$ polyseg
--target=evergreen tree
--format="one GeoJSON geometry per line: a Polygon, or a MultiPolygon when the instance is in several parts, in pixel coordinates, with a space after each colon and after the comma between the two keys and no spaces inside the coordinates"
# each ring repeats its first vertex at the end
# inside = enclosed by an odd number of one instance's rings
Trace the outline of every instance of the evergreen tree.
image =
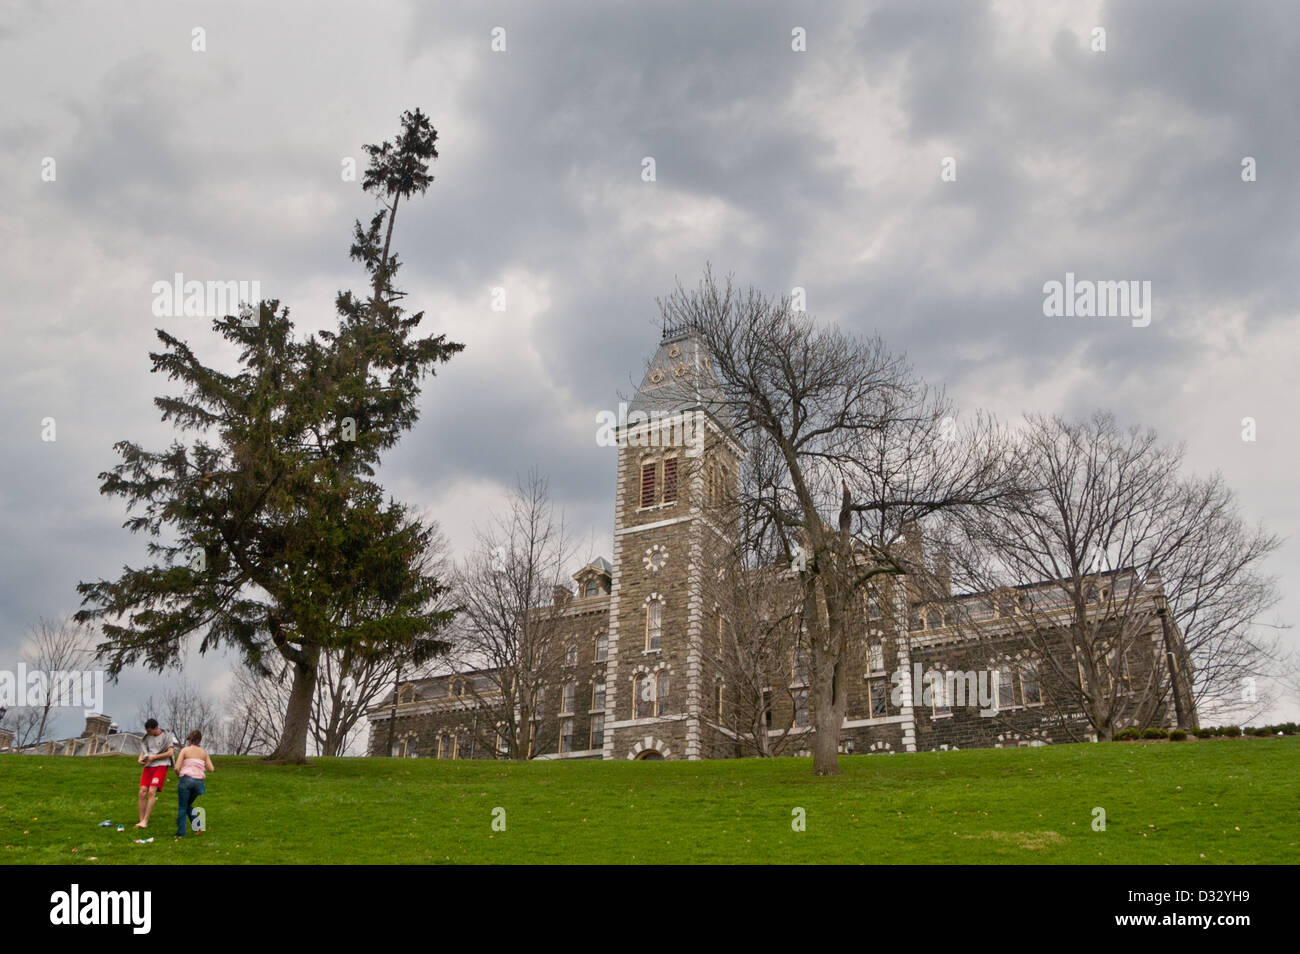
{"type": "Polygon", "coordinates": [[[371,162],[362,183],[382,204],[366,229],[357,221],[351,256],[365,265],[371,292],[363,300],[346,291],[337,295],[338,329],[298,338],[279,300],[257,302],[246,315],[214,319],[213,330],[239,348],[238,370],[232,375],[202,363],[187,343],[160,329],[161,351],[151,352],[152,370],[182,384],[182,394],[154,399],[164,418],[192,440],[177,440],[165,451],[149,451],[128,440],[114,445],[122,462],[101,476],[101,493],[124,498],[131,515],[124,526],[147,535],[151,566],[124,569],[118,579],[78,584],[83,604],[78,620],[101,620],[105,641],[98,647],[113,677],[136,662],[158,670],[178,663],[189,639],[201,635],[200,651],[234,646],[248,664],[265,672],[264,655],[279,654],[293,673],[283,732],[272,759],[303,761],[321,651],[341,647],[363,652],[407,652],[415,663],[447,650],[442,634],[453,613],[432,608],[446,588],[429,572],[424,553],[433,531],[372,480],[383,453],[417,422],[421,379],[464,348],[442,336],[416,337],[423,313],[406,314],[392,281],[400,265],[390,246],[399,202],[427,190],[437,134],[421,111],[404,113],[397,142],[365,147],[371,162]]]}

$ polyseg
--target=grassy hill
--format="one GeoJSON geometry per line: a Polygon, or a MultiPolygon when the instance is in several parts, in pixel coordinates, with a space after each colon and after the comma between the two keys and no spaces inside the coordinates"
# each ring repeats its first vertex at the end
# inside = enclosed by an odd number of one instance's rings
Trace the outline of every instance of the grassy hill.
{"type": "Polygon", "coordinates": [[[175,843],[175,776],[170,776],[148,832],[154,844],[134,844],[138,769],[132,759],[0,756],[0,861],[11,864],[420,863],[1054,863],[1089,864],[1296,863],[1300,858],[1300,737],[1136,745],[1112,744],[843,757],[841,777],[813,778],[808,759],[683,762],[459,762],[428,760],[326,759],[301,767],[268,766],[255,759],[218,758],[205,795],[209,832],[175,843]],[[506,831],[492,830],[493,808],[505,808],[506,831]],[[1095,807],[1105,809],[1106,831],[1092,831],[1095,807]],[[791,830],[796,807],[806,812],[806,831],[791,830]],[[105,818],[128,826],[126,833],[96,826],[105,818]]]}

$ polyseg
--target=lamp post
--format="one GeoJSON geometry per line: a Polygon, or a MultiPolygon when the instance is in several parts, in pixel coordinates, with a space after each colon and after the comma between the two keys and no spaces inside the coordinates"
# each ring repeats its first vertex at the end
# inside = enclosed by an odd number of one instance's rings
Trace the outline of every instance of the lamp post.
{"type": "Polygon", "coordinates": [[[1171,680],[1171,687],[1175,709],[1177,726],[1180,730],[1187,728],[1179,682],[1178,669],[1172,642],[1169,620],[1169,605],[1166,597],[1162,594],[1158,594],[1154,598],[1157,614],[1160,619],[1166,658],[1171,680]]]}

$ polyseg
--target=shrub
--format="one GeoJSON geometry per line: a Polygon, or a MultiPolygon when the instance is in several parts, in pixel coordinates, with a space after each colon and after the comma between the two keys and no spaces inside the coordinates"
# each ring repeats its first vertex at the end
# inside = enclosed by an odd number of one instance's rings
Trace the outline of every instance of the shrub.
{"type": "Polygon", "coordinates": [[[1117,733],[1113,738],[1117,741],[1127,741],[1136,740],[1139,736],[1137,728],[1127,728],[1117,733]]]}
{"type": "Polygon", "coordinates": [[[1222,736],[1236,738],[1242,735],[1241,729],[1236,726],[1227,726],[1220,729],[1222,736]]]}
{"type": "Polygon", "coordinates": [[[1168,739],[1168,733],[1165,729],[1157,727],[1152,727],[1145,729],[1142,733],[1142,738],[1147,739],[1168,739]]]}
{"type": "Polygon", "coordinates": [[[1195,730],[1195,736],[1199,739],[1207,739],[1212,737],[1214,733],[1211,729],[1205,728],[1199,728],[1195,730]]]}
{"type": "Polygon", "coordinates": [[[1187,739],[1188,735],[1186,731],[1182,729],[1176,729],[1168,733],[1169,740],[1174,741],[1182,741],[1187,739]]]}

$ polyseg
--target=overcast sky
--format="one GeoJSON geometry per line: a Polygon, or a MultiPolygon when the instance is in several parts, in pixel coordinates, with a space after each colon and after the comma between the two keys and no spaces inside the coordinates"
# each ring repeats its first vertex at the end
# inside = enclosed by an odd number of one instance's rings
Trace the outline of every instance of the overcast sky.
{"type": "MultiPolygon", "coordinates": [[[[775,293],[801,286],[817,320],[882,336],[969,411],[1085,413],[1102,406],[1185,444],[1196,471],[1222,470],[1249,516],[1289,539],[1269,568],[1283,579],[1282,618],[1297,619],[1297,391],[1300,21],[1291,2],[683,3],[34,3],[6,0],[0,19],[0,248],[4,342],[0,354],[0,520],[0,668],[12,668],[33,621],[77,609],[76,584],[142,562],[143,542],[122,530],[122,502],[99,496],[97,475],[117,462],[111,444],[126,438],[157,448],[172,438],[150,400],[167,389],[146,358],[161,324],[206,355],[222,355],[205,318],[154,318],[152,284],[162,279],[255,280],[307,329],[333,326],[335,292],[365,283],[348,254],[353,219],[370,217],[375,203],[340,171],[364,144],[394,137],[402,110],[422,107],[440,133],[434,184],[399,214],[395,239],[410,307],[467,348],[425,385],[421,422],[390,456],[381,476],[390,491],[440,521],[458,552],[523,471],[543,471],[574,529],[610,554],[615,451],[595,444],[595,416],[633,388],[659,339],[655,297],[699,278],[704,264],[775,293]],[[1086,279],[1151,281],[1152,320],[1044,317],[1043,284],[1069,272],[1086,279]],[[1242,418],[1256,419],[1257,441],[1242,441],[1242,418]],[[1243,157],[1255,159],[1256,182],[1242,181],[1243,157]],[[53,417],[57,440],[42,441],[42,419],[53,417]],[[955,181],[942,181],[944,157],[955,159],[955,181]],[[505,289],[505,311],[492,310],[494,287],[505,289]]],[[[140,700],[175,678],[134,670],[108,691],[106,712],[133,728],[140,700]]],[[[229,685],[228,659],[190,659],[185,674],[214,696],[229,685]]],[[[58,727],[80,731],[79,712],[58,727]]]]}

